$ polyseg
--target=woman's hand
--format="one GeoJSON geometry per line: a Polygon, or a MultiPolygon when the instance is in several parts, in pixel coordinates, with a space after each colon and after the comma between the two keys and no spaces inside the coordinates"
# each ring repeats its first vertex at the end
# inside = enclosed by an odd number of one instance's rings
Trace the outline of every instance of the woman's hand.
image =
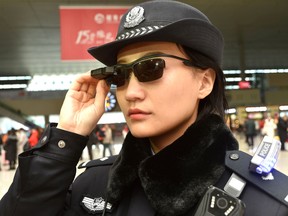
{"type": "Polygon", "coordinates": [[[73,82],[70,88],[67,93],[60,112],[59,122],[57,128],[58,128],[72,132],[85,136],[88,136],[95,127],[97,123],[105,111],[105,99],[108,92],[109,88],[104,80],[98,80],[90,76],[90,72],[79,75],[73,82]]]}

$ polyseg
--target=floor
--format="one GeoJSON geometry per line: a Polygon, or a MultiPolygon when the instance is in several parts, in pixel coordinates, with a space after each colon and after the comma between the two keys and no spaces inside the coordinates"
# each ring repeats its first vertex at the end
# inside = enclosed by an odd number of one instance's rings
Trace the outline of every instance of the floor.
{"type": "MultiPolygon", "coordinates": [[[[8,169],[8,165],[3,164],[3,160],[1,165],[2,169],[0,172],[0,200],[2,197],[7,191],[13,179],[13,178],[15,171],[9,171],[8,169]]],[[[287,175],[288,175],[288,151],[281,151],[278,160],[276,167],[279,170],[287,175]]],[[[240,150],[241,150],[250,154],[253,155],[253,152],[250,150],[245,142],[244,136],[242,135],[235,134],[235,136],[239,142],[240,144],[240,150]]],[[[102,155],[102,146],[98,147],[100,148],[93,148],[94,158],[100,158],[102,155]]],[[[118,154],[121,148],[121,144],[115,144],[114,147],[114,154],[118,154]]],[[[88,160],[88,154],[86,148],[83,153],[83,160],[86,161],[88,160]]],[[[255,143],[259,144],[261,140],[260,136],[255,138],[255,143]]],[[[77,174],[78,175],[81,171],[78,171],[77,174]]],[[[255,148],[254,151],[255,153],[255,148]]]]}

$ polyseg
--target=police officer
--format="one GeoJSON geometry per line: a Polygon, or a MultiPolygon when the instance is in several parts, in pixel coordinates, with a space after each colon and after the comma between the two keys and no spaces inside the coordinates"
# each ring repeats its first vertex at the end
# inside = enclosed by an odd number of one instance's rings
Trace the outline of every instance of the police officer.
{"type": "Polygon", "coordinates": [[[220,66],[222,61],[223,43],[222,35],[203,13],[189,5],[175,1],[159,0],[143,3],[131,8],[121,19],[116,40],[107,44],[89,49],[90,54],[109,67],[93,70],[78,77],[72,85],[67,94],[62,107],[58,125],[52,124],[47,128],[37,146],[30,150],[21,154],[19,158],[19,167],[12,185],[0,204],[0,215],[39,215],[44,216],[63,215],[76,216],[83,215],[144,216],[208,215],[207,211],[212,215],[288,215],[287,200],[287,177],[275,170],[269,180],[254,172],[250,172],[248,168],[251,157],[237,150],[239,145],[224,122],[224,111],[227,107],[224,92],[224,76],[220,66]],[[89,162],[81,165],[86,171],[73,182],[76,165],[90,133],[104,112],[104,102],[110,83],[117,86],[117,98],[130,130],[124,141],[120,155],[89,162]]]}

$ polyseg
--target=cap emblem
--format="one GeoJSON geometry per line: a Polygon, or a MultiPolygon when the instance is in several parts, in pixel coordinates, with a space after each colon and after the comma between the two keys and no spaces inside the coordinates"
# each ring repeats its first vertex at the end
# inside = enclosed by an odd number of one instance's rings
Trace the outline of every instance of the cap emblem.
{"type": "Polygon", "coordinates": [[[130,28],[134,27],[138,25],[145,19],[144,14],[144,8],[139,6],[135,6],[137,7],[132,8],[130,12],[127,14],[126,19],[124,25],[125,28],[130,28]]]}

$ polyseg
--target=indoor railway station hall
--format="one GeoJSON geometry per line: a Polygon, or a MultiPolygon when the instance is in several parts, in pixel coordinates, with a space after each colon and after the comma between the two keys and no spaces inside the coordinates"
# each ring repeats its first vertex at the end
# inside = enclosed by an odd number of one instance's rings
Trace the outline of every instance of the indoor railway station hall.
{"type": "Polygon", "coordinates": [[[0,216],[15,216],[28,215],[35,216],[74,215],[173,216],[208,215],[275,216],[288,215],[288,57],[287,0],[236,0],[232,1],[220,0],[104,0],[0,0],[0,216]]]}

